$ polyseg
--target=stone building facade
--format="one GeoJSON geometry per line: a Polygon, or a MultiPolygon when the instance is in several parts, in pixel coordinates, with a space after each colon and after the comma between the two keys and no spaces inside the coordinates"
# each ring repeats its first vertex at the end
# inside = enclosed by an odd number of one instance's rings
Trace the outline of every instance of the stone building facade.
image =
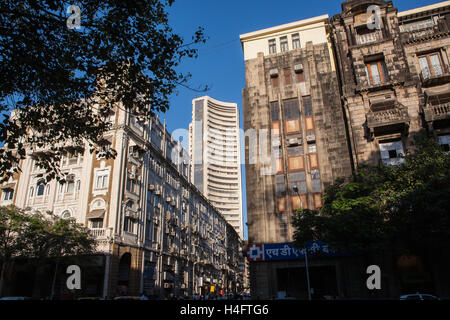
{"type": "MultiPolygon", "coordinates": [[[[42,172],[33,159],[33,153],[51,151],[47,149],[30,148],[29,157],[20,163],[21,173],[16,175],[2,186],[2,206],[12,205],[75,220],[89,228],[98,245],[99,259],[95,260],[98,265],[94,283],[88,283],[81,295],[113,296],[122,294],[137,295],[144,291],[153,296],[187,295],[210,292],[211,285],[227,293],[240,288],[240,269],[237,263],[241,255],[241,241],[238,235],[219,212],[189,180],[189,158],[179,141],[175,141],[156,116],[145,124],[125,110],[119,105],[109,117],[113,128],[104,135],[104,141],[117,151],[116,159],[105,159],[89,152],[89,145],[75,147],[68,144],[64,145],[65,155],[61,161],[61,170],[68,175],[65,183],[61,184],[54,180],[47,183],[38,176],[42,172]]],[[[61,291],[64,291],[65,279],[61,279],[61,291]]],[[[13,283],[9,292],[15,295],[13,283]]],[[[18,276],[11,274],[11,280],[18,276]]]]}
{"type": "MultiPolygon", "coordinates": [[[[450,148],[450,98],[449,55],[450,0],[428,6],[400,12],[394,6],[392,1],[367,1],[355,0],[342,2],[342,13],[335,16],[330,20],[336,52],[336,57],[342,90],[342,99],[348,124],[353,161],[358,166],[363,164],[380,165],[396,165],[404,162],[402,156],[408,151],[413,151],[414,136],[423,131],[434,137],[446,151],[450,148]],[[377,19],[369,18],[376,13],[377,19]]],[[[396,278],[386,279],[384,286],[390,287],[390,294],[394,296],[420,286],[442,297],[450,295],[449,288],[443,284],[449,277],[448,266],[432,265],[430,269],[412,279],[407,279],[401,275],[396,278]]]]}
{"type": "MultiPolygon", "coordinates": [[[[284,243],[293,241],[293,228],[291,224],[293,213],[300,208],[319,209],[322,205],[322,193],[336,178],[351,175],[352,169],[346,134],[346,124],[339,95],[338,81],[328,25],[328,16],[326,15],[241,35],[241,41],[244,52],[246,81],[243,93],[245,144],[248,232],[250,245],[260,243],[284,243]]],[[[294,274],[304,266],[304,262],[293,261],[280,263],[274,262],[250,262],[251,292],[254,297],[270,298],[282,290],[283,275],[294,274]],[[284,268],[283,274],[277,273],[284,268]]],[[[334,262],[324,261],[325,265],[335,268],[334,262]]]]}
{"type": "MultiPolygon", "coordinates": [[[[445,150],[449,150],[450,137],[449,80],[449,43],[450,1],[399,13],[391,1],[375,0],[350,0],[342,3],[342,12],[330,18],[326,15],[240,35],[244,55],[246,80],[243,92],[247,192],[250,270],[253,295],[267,298],[282,292],[290,292],[299,297],[307,297],[307,293],[296,291],[287,284],[293,281],[302,281],[305,264],[302,259],[287,260],[291,248],[284,244],[292,241],[290,218],[297,208],[320,208],[322,191],[338,177],[348,177],[359,165],[396,165],[404,162],[402,155],[411,148],[414,136],[424,130],[435,137],[445,150]],[[286,254],[284,259],[267,259],[273,252],[286,254]]],[[[341,297],[366,297],[370,295],[365,285],[365,267],[359,260],[350,257],[311,260],[312,286],[318,290],[321,277],[331,279],[329,289],[341,297]]],[[[384,264],[382,284],[385,289],[380,295],[386,297],[397,297],[402,289],[394,267],[384,264]]],[[[448,296],[445,286],[435,283],[436,294],[448,296]]],[[[446,270],[434,271],[446,279],[446,270]]]]}

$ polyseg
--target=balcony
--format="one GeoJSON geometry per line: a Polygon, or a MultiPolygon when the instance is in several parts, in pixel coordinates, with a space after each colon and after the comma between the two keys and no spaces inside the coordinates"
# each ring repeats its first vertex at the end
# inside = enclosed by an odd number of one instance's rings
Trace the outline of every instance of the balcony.
{"type": "Polygon", "coordinates": [[[447,25],[443,19],[436,24],[432,23],[425,25],[424,23],[423,27],[419,27],[415,29],[404,29],[401,35],[402,42],[409,44],[428,40],[435,39],[448,35],[449,29],[447,25]]]}
{"type": "Polygon", "coordinates": [[[406,130],[409,126],[409,121],[410,121],[407,108],[403,107],[395,106],[392,108],[376,111],[370,111],[367,115],[367,125],[372,135],[376,130],[377,128],[388,127],[399,125],[405,125],[406,130]]]}
{"type": "Polygon", "coordinates": [[[447,67],[439,64],[429,66],[421,70],[420,76],[422,83],[423,86],[426,87],[443,84],[449,82],[450,82],[450,73],[447,67]]]}
{"type": "Polygon", "coordinates": [[[101,240],[107,240],[111,238],[112,230],[111,228],[96,228],[94,229],[90,229],[89,232],[94,238],[94,239],[98,241],[101,240]]]}
{"type": "Polygon", "coordinates": [[[423,106],[423,111],[425,118],[426,122],[432,122],[432,121],[449,119],[450,117],[450,102],[449,102],[441,104],[435,105],[433,105],[429,104],[424,107],[423,106]]]}

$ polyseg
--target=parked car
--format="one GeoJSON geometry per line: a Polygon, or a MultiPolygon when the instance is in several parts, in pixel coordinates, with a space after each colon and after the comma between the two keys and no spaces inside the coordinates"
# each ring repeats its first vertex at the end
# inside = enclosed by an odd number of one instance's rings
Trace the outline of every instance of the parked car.
{"type": "Polygon", "coordinates": [[[400,300],[437,300],[441,300],[437,297],[429,294],[416,293],[414,294],[409,294],[400,296],[400,300]]]}
{"type": "Polygon", "coordinates": [[[32,298],[30,297],[14,296],[15,297],[12,296],[8,297],[1,297],[0,300],[9,301],[26,300],[32,300],[32,298]]]}
{"type": "Polygon", "coordinates": [[[141,297],[139,296],[117,296],[116,298],[115,296],[113,300],[141,300],[141,297]]]}
{"type": "Polygon", "coordinates": [[[100,300],[104,300],[104,298],[102,297],[81,297],[79,298],[78,299],[78,300],[83,301],[89,301],[100,300]]]}

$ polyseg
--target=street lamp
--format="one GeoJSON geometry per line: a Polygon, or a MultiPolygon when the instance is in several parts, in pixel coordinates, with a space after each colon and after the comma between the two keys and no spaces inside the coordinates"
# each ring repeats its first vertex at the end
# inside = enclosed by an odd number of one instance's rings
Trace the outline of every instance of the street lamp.
{"type": "MultiPolygon", "coordinates": [[[[307,250],[307,246],[305,249],[305,263],[306,273],[307,283],[308,297],[310,301],[311,299],[311,292],[309,274],[308,257],[307,250]]],[[[293,187],[293,190],[297,195],[299,197],[300,203],[301,208],[303,209],[303,206],[301,197],[299,193],[298,187],[295,184],[293,187]]]]}

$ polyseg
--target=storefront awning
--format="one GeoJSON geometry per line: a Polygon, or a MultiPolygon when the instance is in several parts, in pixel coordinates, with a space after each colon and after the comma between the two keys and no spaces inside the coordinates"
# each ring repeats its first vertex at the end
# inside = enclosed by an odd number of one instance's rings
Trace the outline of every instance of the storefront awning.
{"type": "Polygon", "coordinates": [[[87,216],[88,219],[102,219],[104,217],[105,211],[104,209],[100,209],[98,210],[94,210],[88,213],[87,216]]]}

